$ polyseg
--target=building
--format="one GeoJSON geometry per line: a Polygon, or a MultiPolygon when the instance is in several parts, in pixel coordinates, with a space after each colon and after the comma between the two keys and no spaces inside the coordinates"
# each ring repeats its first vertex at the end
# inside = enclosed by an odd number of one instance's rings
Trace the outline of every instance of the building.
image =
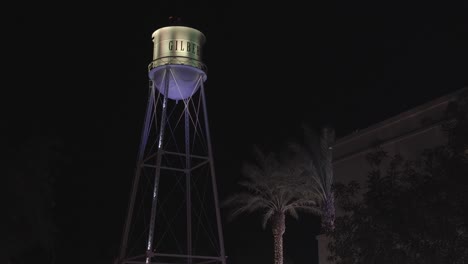
{"type": "MultiPolygon", "coordinates": [[[[335,181],[345,184],[352,180],[359,182],[364,187],[364,182],[368,173],[371,169],[366,159],[366,154],[374,150],[376,146],[379,146],[391,156],[399,154],[408,160],[417,157],[423,150],[443,144],[446,139],[441,127],[444,120],[445,112],[449,104],[456,100],[457,96],[468,91],[468,89],[464,88],[421,105],[399,114],[398,115],[373,125],[365,129],[357,131],[341,138],[337,139],[333,148],[333,165],[335,181]]],[[[323,235],[317,236],[318,244],[319,264],[328,264],[327,257],[327,238],[323,235]]],[[[337,209],[337,216],[341,215],[338,207],[337,209]]]]}

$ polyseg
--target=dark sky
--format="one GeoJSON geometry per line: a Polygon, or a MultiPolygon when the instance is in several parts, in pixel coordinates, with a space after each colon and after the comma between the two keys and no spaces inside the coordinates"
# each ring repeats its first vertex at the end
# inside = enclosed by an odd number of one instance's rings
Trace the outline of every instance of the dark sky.
{"type": "MultiPolygon", "coordinates": [[[[299,133],[301,121],[316,126],[332,124],[340,137],[467,85],[467,6],[458,6],[452,1],[330,1],[293,3],[288,1],[252,5],[250,1],[236,1],[232,3],[200,1],[155,1],[149,4],[124,2],[103,5],[68,2],[49,4],[43,2],[21,3],[4,9],[3,33],[2,139],[3,159],[9,167],[20,166],[37,155],[24,156],[20,149],[29,144],[36,146],[49,139],[58,139],[61,143],[60,151],[66,159],[55,176],[53,193],[56,204],[54,211],[61,263],[111,263],[119,244],[144,114],[148,83],[147,67],[152,57],[151,32],[168,24],[168,16],[179,16],[186,25],[199,29],[207,36],[207,43],[204,49],[204,60],[209,69],[206,87],[211,130],[220,195],[224,196],[239,177],[239,165],[250,152],[253,144],[273,148],[299,133]]],[[[245,220],[225,226],[227,255],[239,254],[240,246],[235,244],[235,226],[249,225],[241,235],[249,235],[263,242],[270,233],[259,231],[260,223],[245,220]]],[[[313,228],[300,229],[297,223],[291,227],[291,254],[297,256],[296,263],[305,263],[303,252],[313,247],[313,228]]],[[[270,245],[264,242],[265,254],[270,254],[270,245]]]]}

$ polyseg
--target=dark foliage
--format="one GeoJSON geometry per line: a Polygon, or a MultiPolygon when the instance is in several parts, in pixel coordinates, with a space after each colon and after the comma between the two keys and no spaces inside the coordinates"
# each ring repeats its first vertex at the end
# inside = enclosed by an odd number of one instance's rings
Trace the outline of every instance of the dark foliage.
{"type": "Polygon", "coordinates": [[[446,145],[425,150],[417,160],[406,160],[399,155],[389,156],[379,149],[368,155],[368,161],[374,168],[369,172],[365,191],[361,191],[358,183],[354,182],[347,185],[336,184],[337,204],[347,214],[336,218],[336,230],[328,234],[331,238],[329,248],[332,254],[331,260],[338,264],[359,263],[377,263],[381,264],[392,263],[468,263],[468,116],[467,97],[462,95],[459,100],[447,109],[447,120],[443,126],[448,140],[446,145]],[[383,168],[382,164],[385,160],[389,162],[387,167],[383,168]],[[363,199],[357,198],[359,194],[363,194],[363,199]]]}

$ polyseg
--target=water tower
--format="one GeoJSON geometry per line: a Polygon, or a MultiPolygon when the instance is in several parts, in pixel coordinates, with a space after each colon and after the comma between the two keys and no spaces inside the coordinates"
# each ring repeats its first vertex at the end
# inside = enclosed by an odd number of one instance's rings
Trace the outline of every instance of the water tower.
{"type": "Polygon", "coordinates": [[[135,172],[122,239],[120,253],[116,263],[121,264],[156,263],[160,264],[167,263],[226,263],[214,165],[205,95],[204,83],[207,79],[206,68],[202,60],[202,49],[206,39],[203,33],[191,27],[173,25],[160,28],[152,33],[152,40],[154,44],[153,59],[148,68],[150,82],[147,105],[135,172]]]}

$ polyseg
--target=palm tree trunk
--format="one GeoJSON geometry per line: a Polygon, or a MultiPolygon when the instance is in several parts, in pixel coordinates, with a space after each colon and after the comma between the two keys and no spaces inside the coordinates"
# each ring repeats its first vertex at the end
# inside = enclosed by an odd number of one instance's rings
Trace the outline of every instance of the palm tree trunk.
{"type": "Polygon", "coordinates": [[[322,212],[323,214],[322,218],[321,225],[322,232],[327,233],[334,231],[335,227],[335,208],[334,195],[333,191],[329,194],[328,193],[326,199],[323,203],[322,206],[322,212]]]}
{"type": "Polygon", "coordinates": [[[276,213],[272,218],[272,229],[274,240],[274,264],[283,264],[283,235],[285,231],[285,214],[283,213],[276,213]]]}

